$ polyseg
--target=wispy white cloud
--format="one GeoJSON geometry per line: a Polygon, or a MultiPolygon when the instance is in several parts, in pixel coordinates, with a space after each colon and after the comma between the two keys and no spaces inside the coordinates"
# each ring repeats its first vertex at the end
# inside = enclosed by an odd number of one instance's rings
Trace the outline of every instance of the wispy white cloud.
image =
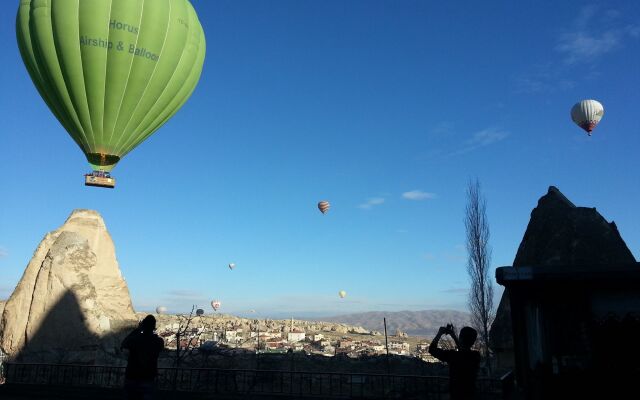
{"type": "MultiPolygon", "coordinates": [[[[472,133],[458,131],[451,134],[448,140],[435,143],[428,153],[424,154],[421,158],[427,160],[446,159],[455,156],[465,154],[480,148],[492,145],[501,141],[510,136],[509,131],[494,125],[472,133]]],[[[409,200],[424,200],[437,198],[437,194],[430,192],[424,192],[420,190],[413,190],[402,194],[402,197],[409,200]]]]}
{"type": "Polygon", "coordinates": [[[208,304],[209,301],[205,295],[199,292],[190,290],[178,289],[176,290],[167,291],[162,297],[161,302],[165,306],[188,310],[193,304],[203,305],[208,304]]]}
{"type": "Polygon", "coordinates": [[[365,209],[371,209],[375,206],[382,205],[385,201],[385,199],[381,197],[377,197],[375,198],[368,198],[366,202],[359,205],[358,204],[358,208],[365,209]]]}
{"type": "Polygon", "coordinates": [[[452,288],[448,289],[442,290],[440,291],[444,293],[459,294],[467,294],[469,290],[469,288],[452,288]]]}
{"type": "Polygon", "coordinates": [[[176,290],[171,290],[166,293],[170,296],[177,297],[190,298],[202,296],[200,295],[202,294],[196,291],[185,289],[178,289],[176,290]]]}
{"type": "MultiPolygon", "coordinates": [[[[588,5],[581,8],[573,21],[568,24],[558,33],[551,50],[560,56],[560,62],[537,62],[529,70],[514,76],[515,89],[517,93],[538,94],[550,93],[572,89],[579,84],[581,80],[592,80],[598,77],[600,73],[597,69],[598,61],[607,55],[623,48],[628,41],[640,38],[640,26],[633,21],[625,20],[626,16],[623,12],[615,9],[605,9],[596,5],[588,5]],[[580,74],[575,74],[574,70],[578,65],[581,69],[580,74]]],[[[551,59],[556,60],[556,56],[551,59]]]]}
{"type": "Polygon", "coordinates": [[[466,142],[467,145],[477,147],[486,146],[502,140],[509,136],[508,132],[499,129],[493,128],[488,128],[481,131],[474,133],[471,139],[466,142]]]}
{"type": "Polygon", "coordinates": [[[622,30],[610,30],[605,32],[595,33],[584,31],[568,32],[561,35],[556,50],[565,56],[564,61],[568,64],[573,64],[579,62],[593,62],[598,58],[618,48],[624,35],[622,30]]]}
{"type": "Polygon", "coordinates": [[[402,193],[402,197],[405,199],[412,200],[420,201],[419,200],[433,199],[436,198],[436,193],[424,192],[420,190],[413,190],[406,192],[402,193]]]}
{"type": "Polygon", "coordinates": [[[589,5],[582,8],[573,24],[572,28],[560,34],[555,50],[564,55],[564,62],[569,65],[578,63],[592,63],[607,54],[623,47],[625,40],[630,38],[634,39],[640,37],[640,26],[622,22],[623,15],[620,11],[613,9],[601,10],[594,5],[589,5]]]}
{"type": "Polygon", "coordinates": [[[576,86],[575,81],[564,76],[564,71],[556,65],[552,63],[542,63],[534,66],[528,71],[519,75],[514,78],[515,88],[516,92],[521,93],[530,94],[551,93],[570,89],[576,86]]]}
{"type": "Polygon", "coordinates": [[[612,21],[617,19],[622,16],[622,13],[620,11],[612,9],[608,9],[610,10],[606,10],[603,15],[605,19],[605,21],[612,21]]]}
{"type": "Polygon", "coordinates": [[[506,139],[510,134],[510,132],[497,128],[490,127],[474,133],[470,138],[465,141],[459,149],[449,154],[450,156],[464,154],[483,147],[488,146],[506,139]]]}
{"type": "Polygon", "coordinates": [[[8,252],[6,248],[2,246],[0,246],[0,258],[4,258],[4,257],[8,256],[8,252]]]}
{"type": "Polygon", "coordinates": [[[445,121],[441,121],[429,130],[428,132],[430,135],[439,137],[451,135],[455,133],[454,126],[453,122],[445,121]]]}
{"type": "MultiPolygon", "coordinates": [[[[590,23],[597,13],[598,9],[595,4],[589,4],[584,6],[579,10],[577,15],[573,23],[574,29],[584,29],[588,28],[590,23]]],[[[609,17],[615,17],[617,12],[618,11],[612,10],[608,10],[603,14],[609,17]]]]}
{"type": "Polygon", "coordinates": [[[436,256],[432,253],[425,253],[423,256],[424,259],[428,261],[432,261],[436,259],[436,256]]]}
{"type": "Polygon", "coordinates": [[[626,27],[625,28],[625,32],[630,36],[635,39],[640,38],[640,26],[638,25],[630,25],[626,27]]]}
{"type": "Polygon", "coordinates": [[[445,258],[448,262],[457,264],[465,262],[467,259],[467,257],[463,255],[459,254],[453,254],[449,253],[444,255],[445,258]]]}
{"type": "Polygon", "coordinates": [[[449,262],[457,264],[463,263],[467,261],[466,247],[462,244],[455,244],[452,249],[443,253],[443,258],[449,262]]]}

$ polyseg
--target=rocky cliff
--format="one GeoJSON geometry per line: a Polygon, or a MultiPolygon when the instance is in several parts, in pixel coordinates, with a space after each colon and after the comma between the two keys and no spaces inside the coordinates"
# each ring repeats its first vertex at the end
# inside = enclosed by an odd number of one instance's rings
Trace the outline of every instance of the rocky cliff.
{"type": "Polygon", "coordinates": [[[14,292],[5,304],[0,327],[0,349],[15,358],[52,362],[95,362],[95,352],[104,345],[105,337],[115,340],[115,334],[123,327],[136,321],[127,285],[121,274],[116,257],[114,244],[100,214],[91,210],[74,210],[67,220],[60,228],[47,234],[38,246],[14,292]],[[75,354],[79,359],[69,359],[75,354]],[[76,353],[82,349],[83,353],[76,353]]]}

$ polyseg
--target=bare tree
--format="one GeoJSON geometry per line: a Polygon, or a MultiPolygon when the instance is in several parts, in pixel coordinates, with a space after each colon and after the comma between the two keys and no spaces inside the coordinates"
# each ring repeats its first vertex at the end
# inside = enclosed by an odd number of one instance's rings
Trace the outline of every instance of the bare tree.
{"type": "Polygon", "coordinates": [[[479,179],[469,181],[467,192],[467,203],[465,212],[466,244],[468,256],[467,268],[470,280],[469,306],[471,315],[471,324],[479,333],[479,344],[484,357],[489,357],[489,329],[495,317],[493,302],[493,284],[489,276],[491,257],[491,249],[489,245],[490,232],[486,212],[486,200],[482,197],[479,179]]]}
{"type": "Polygon", "coordinates": [[[199,347],[201,336],[205,330],[199,316],[195,313],[197,306],[193,304],[191,312],[187,315],[178,315],[178,320],[179,326],[175,333],[176,345],[176,351],[175,364],[176,368],[179,368],[182,362],[187,358],[192,359],[194,351],[199,347]],[[196,325],[196,322],[200,324],[200,328],[196,327],[192,327],[192,324],[196,325]]]}

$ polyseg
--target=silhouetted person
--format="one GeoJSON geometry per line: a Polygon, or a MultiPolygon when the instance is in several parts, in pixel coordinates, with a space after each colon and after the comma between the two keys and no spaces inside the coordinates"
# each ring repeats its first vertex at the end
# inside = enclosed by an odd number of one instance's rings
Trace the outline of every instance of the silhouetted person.
{"type": "Polygon", "coordinates": [[[157,361],[160,353],[164,347],[164,340],[154,333],[156,326],[156,320],[152,315],[148,315],[141,322],[138,327],[129,334],[122,342],[121,348],[129,350],[128,361],[125,374],[125,385],[126,399],[131,400],[137,399],[144,400],[152,399],[155,386],[155,378],[157,374],[157,361]]]}
{"type": "Polygon", "coordinates": [[[429,346],[429,353],[440,360],[449,364],[450,392],[450,400],[464,400],[473,399],[475,395],[475,383],[480,363],[480,352],[471,349],[477,338],[477,331],[470,327],[465,327],[461,329],[459,337],[456,337],[452,324],[445,327],[440,327],[438,332],[429,346]],[[438,348],[438,344],[442,335],[449,334],[456,344],[457,350],[444,350],[438,348]]]}

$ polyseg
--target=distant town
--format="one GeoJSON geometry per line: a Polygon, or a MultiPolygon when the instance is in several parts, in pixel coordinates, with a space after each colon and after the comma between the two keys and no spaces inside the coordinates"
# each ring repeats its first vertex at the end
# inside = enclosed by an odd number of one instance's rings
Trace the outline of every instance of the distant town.
{"type": "MultiPolygon", "coordinates": [[[[381,355],[385,354],[418,358],[426,362],[439,362],[428,353],[429,340],[420,337],[410,336],[398,330],[385,336],[383,332],[369,330],[359,327],[335,323],[294,320],[248,319],[225,315],[203,316],[157,315],[158,323],[157,333],[164,341],[166,350],[176,350],[178,339],[180,350],[202,353],[232,353],[238,350],[260,353],[280,353],[303,352],[308,355],[320,355],[328,357],[345,356],[352,358],[381,355]]],[[[144,313],[138,313],[138,317],[144,317],[144,313]]]]}

